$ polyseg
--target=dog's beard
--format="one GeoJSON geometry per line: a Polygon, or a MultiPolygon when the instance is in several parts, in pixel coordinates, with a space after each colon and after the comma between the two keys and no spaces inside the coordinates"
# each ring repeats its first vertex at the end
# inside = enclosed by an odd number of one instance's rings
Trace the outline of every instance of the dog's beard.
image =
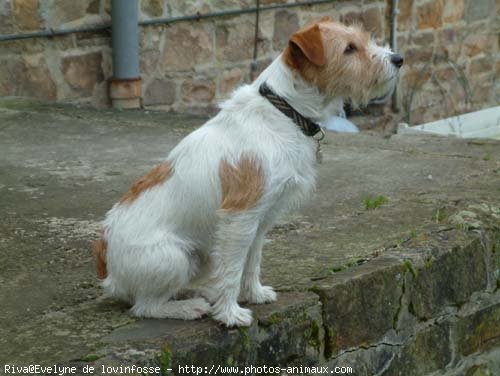
{"type": "Polygon", "coordinates": [[[374,90],[370,100],[368,104],[379,104],[387,102],[392,95],[396,86],[397,80],[397,74],[394,74],[374,90]]]}

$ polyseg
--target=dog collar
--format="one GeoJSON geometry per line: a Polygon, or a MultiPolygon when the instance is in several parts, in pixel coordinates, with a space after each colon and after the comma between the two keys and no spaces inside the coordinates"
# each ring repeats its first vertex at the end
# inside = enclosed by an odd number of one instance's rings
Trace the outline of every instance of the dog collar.
{"type": "Polygon", "coordinates": [[[312,137],[321,132],[321,136],[318,141],[324,137],[324,132],[318,124],[307,118],[302,115],[297,111],[283,98],[274,93],[265,82],[260,85],[259,89],[259,93],[264,97],[275,107],[281,112],[288,117],[293,120],[306,136],[312,137]]]}

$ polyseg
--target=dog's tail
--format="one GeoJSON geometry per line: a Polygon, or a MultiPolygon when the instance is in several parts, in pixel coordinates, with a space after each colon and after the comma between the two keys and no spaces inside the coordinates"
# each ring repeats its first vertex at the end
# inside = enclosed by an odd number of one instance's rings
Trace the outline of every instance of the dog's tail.
{"type": "Polygon", "coordinates": [[[96,270],[98,278],[103,279],[107,277],[107,264],[106,260],[107,242],[104,237],[104,232],[103,230],[99,239],[95,241],[94,246],[94,255],[96,262],[96,270]]]}

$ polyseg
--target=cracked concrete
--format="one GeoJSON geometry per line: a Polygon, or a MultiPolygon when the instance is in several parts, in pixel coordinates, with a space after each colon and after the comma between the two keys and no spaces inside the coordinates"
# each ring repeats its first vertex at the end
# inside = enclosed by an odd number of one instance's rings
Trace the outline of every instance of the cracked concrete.
{"type": "Polygon", "coordinates": [[[359,375],[385,374],[460,374],[470,369],[495,369],[494,355],[498,348],[497,323],[500,268],[498,221],[500,186],[500,142],[481,140],[460,140],[426,136],[395,136],[387,140],[376,134],[328,135],[324,145],[324,162],[319,168],[318,191],[312,200],[300,211],[285,218],[268,236],[263,265],[263,280],[281,291],[277,304],[254,307],[257,322],[249,330],[223,329],[208,318],[190,323],[168,320],[138,320],[127,314],[127,305],[101,297],[89,249],[100,219],[132,182],[165,155],[184,135],[204,122],[203,118],[141,111],[123,112],[90,110],[68,106],[47,106],[20,100],[1,100],[0,105],[0,287],[0,321],[0,363],[79,364],[91,363],[194,364],[350,364],[359,375]],[[388,202],[374,210],[365,210],[363,199],[383,195],[388,202]],[[439,329],[451,339],[442,342],[432,323],[446,321],[439,329]],[[429,347],[441,356],[424,362],[429,347]]]}

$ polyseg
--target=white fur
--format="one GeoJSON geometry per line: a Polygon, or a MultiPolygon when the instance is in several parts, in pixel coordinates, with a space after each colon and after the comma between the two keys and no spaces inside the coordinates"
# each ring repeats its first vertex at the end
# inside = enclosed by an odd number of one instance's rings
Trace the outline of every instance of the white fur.
{"type": "Polygon", "coordinates": [[[276,300],[276,294],[271,287],[262,286],[259,278],[262,249],[265,234],[282,214],[299,205],[313,191],[315,179],[315,158],[316,142],[303,134],[294,122],[284,115],[258,93],[258,86],[265,81],[277,93],[282,96],[303,115],[318,121],[342,112],[343,98],[325,98],[316,87],[309,85],[277,58],[252,84],[241,87],[222,105],[219,114],[181,141],[165,159],[173,165],[173,175],[163,183],[143,192],[134,202],[117,204],[109,211],[103,224],[107,243],[107,263],[108,275],[102,284],[108,293],[133,304],[132,311],[135,315],[144,317],[193,319],[211,311],[214,318],[228,325],[250,325],[252,319],[251,310],[240,307],[238,299],[254,303],[264,303],[276,300]],[[234,163],[245,151],[256,154],[263,167],[265,179],[264,194],[253,209],[237,212],[229,212],[219,209],[222,195],[219,177],[219,166],[223,157],[234,163]],[[179,292],[192,289],[199,293],[196,299],[174,300],[179,292]]]}

